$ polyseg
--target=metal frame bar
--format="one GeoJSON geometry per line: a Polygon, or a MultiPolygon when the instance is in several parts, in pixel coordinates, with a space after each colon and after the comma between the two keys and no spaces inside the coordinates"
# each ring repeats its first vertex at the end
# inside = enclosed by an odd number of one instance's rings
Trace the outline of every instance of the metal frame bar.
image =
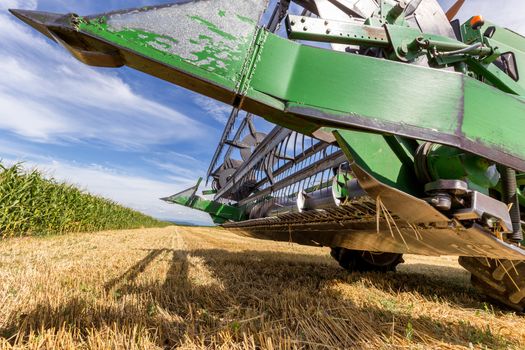
{"type": "MultiPolygon", "coordinates": [[[[238,202],[241,206],[251,202],[254,202],[269,195],[273,192],[280,190],[297,183],[319,173],[323,172],[328,169],[336,167],[348,160],[342,151],[338,151],[311,164],[269,187],[247,198],[238,202]]],[[[322,184],[322,177],[321,182],[322,184]]]]}

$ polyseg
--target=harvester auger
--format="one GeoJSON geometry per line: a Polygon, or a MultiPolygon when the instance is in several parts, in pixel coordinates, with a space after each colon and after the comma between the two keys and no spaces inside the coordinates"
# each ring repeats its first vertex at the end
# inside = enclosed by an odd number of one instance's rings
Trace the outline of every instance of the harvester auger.
{"type": "Polygon", "coordinates": [[[464,24],[452,20],[462,0],[446,13],[435,0],[308,0],[280,1],[270,6],[263,0],[200,0],[114,12],[95,16],[62,15],[13,9],[13,14],[70,51],[78,59],[93,66],[116,67],[126,65],[234,106],[207,176],[212,182],[213,201],[197,195],[198,185],[164,200],[209,212],[214,221],[235,232],[253,237],[332,247],[332,256],[349,270],[395,270],[404,253],[460,256],[460,263],[472,273],[472,282],[490,297],[522,312],[525,308],[525,254],[522,229],[525,198],[525,139],[522,127],[525,110],[525,37],[475,16],[464,24]],[[276,125],[269,134],[258,133],[252,120],[257,115],[276,125]]]}

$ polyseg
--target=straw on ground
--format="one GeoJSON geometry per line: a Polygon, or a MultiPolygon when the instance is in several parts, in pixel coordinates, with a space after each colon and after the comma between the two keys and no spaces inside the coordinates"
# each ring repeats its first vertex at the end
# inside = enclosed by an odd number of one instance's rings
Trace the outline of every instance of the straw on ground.
{"type": "Polygon", "coordinates": [[[411,348],[418,349],[479,348],[500,349],[525,348],[525,321],[523,317],[487,304],[468,284],[469,275],[457,265],[455,258],[427,258],[408,256],[397,274],[347,274],[330,257],[327,249],[256,240],[236,236],[221,229],[168,227],[160,229],[103,232],[94,234],[76,234],[43,238],[16,238],[0,242],[0,324],[1,348],[56,349],[85,348],[157,349],[178,348],[262,349],[411,348]]]}

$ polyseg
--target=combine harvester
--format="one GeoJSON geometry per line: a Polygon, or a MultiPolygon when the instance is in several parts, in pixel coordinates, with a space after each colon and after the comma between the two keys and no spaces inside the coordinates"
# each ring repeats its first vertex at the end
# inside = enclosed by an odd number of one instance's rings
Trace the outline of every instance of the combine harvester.
{"type": "Polygon", "coordinates": [[[284,0],[270,5],[264,0],[200,0],[114,12],[94,16],[62,15],[13,9],[13,14],[59,44],[84,63],[95,66],[118,67],[125,65],[234,106],[207,176],[212,182],[213,201],[196,195],[199,185],[164,200],[208,212],[216,223],[242,235],[332,248],[332,255],[345,269],[363,271],[392,271],[402,260],[402,253],[436,256],[457,255],[462,266],[472,273],[472,283],[491,298],[523,312],[525,308],[525,254],[522,230],[525,201],[525,80],[525,37],[475,16],[463,24],[454,19],[462,0],[445,13],[436,0],[284,0]],[[276,125],[267,135],[256,130],[255,115],[276,125]]]}

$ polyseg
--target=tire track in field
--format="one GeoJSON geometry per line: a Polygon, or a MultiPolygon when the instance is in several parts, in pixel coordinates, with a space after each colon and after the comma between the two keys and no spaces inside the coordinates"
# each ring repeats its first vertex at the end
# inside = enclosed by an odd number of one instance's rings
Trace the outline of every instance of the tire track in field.
{"type": "Polygon", "coordinates": [[[173,235],[171,244],[173,252],[176,258],[180,260],[183,264],[187,264],[188,274],[188,278],[196,285],[218,288],[220,290],[224,289],[222,282],[216,278],[214,274],[207,265],[205,261],[202,257],[193,256],[190,251],[181,233],[177,227],[175,227],[175,235],[173,235]]]}

